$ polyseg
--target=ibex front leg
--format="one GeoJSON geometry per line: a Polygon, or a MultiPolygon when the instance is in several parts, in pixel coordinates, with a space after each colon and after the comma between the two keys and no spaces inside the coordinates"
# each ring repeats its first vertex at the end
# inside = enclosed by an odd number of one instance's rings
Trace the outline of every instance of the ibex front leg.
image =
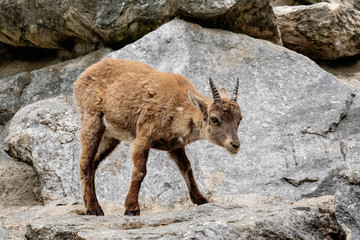
{"type": "Polygon", "coordinates": [[[192,169],[189,161],[186,155],[185,150],[184,148],[174,149],[176,150],[169,151],[170,158],[171,157],[177,165],[187,185],[190,197],[193,203],[199,205],[203,204],[208,203],[208,200],[203,196],[199,190],[193,175],[192,169]]]}
{"type": "Polygon", "coordinates": [[[141,184],[146,174],[146,165],[149,152],[150,148],[149,145],[145,139],[136,138],[134,141],[132,150],[133,168],[130,187],[128,194],[125,201],[125,215],[133,216],[140,215],[140,209],[138,203],[138,195],[140,190],[141,184]]]}

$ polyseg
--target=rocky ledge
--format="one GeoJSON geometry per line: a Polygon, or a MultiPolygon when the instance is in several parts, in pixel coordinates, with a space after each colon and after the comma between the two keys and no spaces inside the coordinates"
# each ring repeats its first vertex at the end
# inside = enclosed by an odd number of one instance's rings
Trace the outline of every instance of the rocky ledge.
{"type": "MultiPolygon", "coordinates": [[[[137,217],[124,217],[117,215],[122,213],[123,208],[113,203],[105,206],[106,217],[86,216],[82,215],[85,211],[84,206],[47,206],[40,209],[36,207],[20,210],[16,213],[7,215],[3,225],[15,229],[12,234],[20,237],[24,234],[27,239],[111,239],[280,239],[345,239],[345,234],[335,218],[333,196],[327,196],[303,200],[296,202],[286,202],[276,198],[266,198],[260,195],[236,195],[237,204],[222,204],[212,203],[196,207],[190,207],[179,210],[152,213],[145,211],[144,215],[137,217]],[[315,230],[314,225],[318,226],[315,230]]],[[[11,238],[5,233],[2,239],[11,238]]]]}

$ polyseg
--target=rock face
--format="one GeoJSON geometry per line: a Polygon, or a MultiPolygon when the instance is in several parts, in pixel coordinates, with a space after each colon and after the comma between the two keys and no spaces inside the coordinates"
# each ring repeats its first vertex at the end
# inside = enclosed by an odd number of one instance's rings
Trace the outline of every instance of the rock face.
{"type": "Polygon", "coordinates": [[[21,107],[21,102],[19,101],[22,92],[25,88],[30,82],[30,78],[29,73],[19,73],[21,74],[11,75],[1,79],[0,93],[0,97],[2,100],[0,103],[0,125],[4,125],[17,111],[21,107]]]}
{"type": "MultiPolygon", "coordinates": [[[[230,89],[234,86],[236,77],[240,77],[240,91],[238,100],[244,115],[239,131],[242,148],[241,152],[235,157],[228,155],[225,150],[205,142],[197,142],[187,147],[188,154],[193,166],[195,177],[198,181],[200,189],[213,201],[228,200],[240,194],[258,193],[292,199],[297,199],[307,196],[318,196],[335,193],[334,177],[342,168],[343,157],[339,141],[332,139],[328,136],[334,130],[348,109],[351,98],[349,90],[338,82],[336,78],[322,70],[309,59],[270,43],[224,31],[207,29],[179,20],[173,20],[136,42],[108,55],[115,58],[129,58],[145,62],[160,70],[183,74],[193,81],[199,91],[209,96],[208,76],[212,77],[217,85],[230,89]]],[[[5,149],[13,158],[33,165],[43,184],[43,197],[45,201],[58,200],[68,197],[77,201],[81,200],[78,176],[78,162],[80,151],[76,118],[71,109],[71,104],[61,98],[41,101],[28,106],[20,110],[13,119],[5,145],[5,149]]],[[[142,186],[140,202],[144,208],[158,207],[166,209],[189,203],[185,184],[174,164],[169,161],[165,153],[152,150],[148,163],[148,174],[142,186]]],[[[123,201],[128,189],[132,166],[129,154],[129,145],[123,144],[100,167],[96,177],[97,194],[101,202],[116,201],[123,201]]]]}
{"type": "Polygon", "coordinates": [[[287,6],[275,7],[274,10],[277,17],[282,39],[284,46],[291,49],[308,56],[313,59],[336,59],[341,57],[352,56],[360,53],[360,12],[352,8],[337,4],[321,3],[308,6],[287,6]]]}
{"type": "Polygon", "coordinates": [[[237,32],[242,32],[276,42],[280,41],[279,33],[274,20],[274,14],[269,2],[257,0],[247,1],[242,0],[234,1],[199,1],[193,2],[172,0],[163,2],[155,1],[111,1],[106,3],[93,0],[89,1],[64,1],[57,5],[51,2],[37,0],[27,1],[7,1],[1,0],[0,5],[0,41],[13,46],[24,47],[36,47],[52,49],[64,49],[82,54],[95,49],[100,45],[122,45],[134,41],[145,34],[155,29],[164,23],[176,17],[183,17],[197,21],[211,27],[222,28],[237,32]]]}
{"type": "Polygon", "coordinates": [[[345,164],[346,168],[342,171],[340,173],[338,177],[339,185],[336,192],[335,204],[336,210],[336,215],[339,222],[343,227],[347,234],[352,239],[360,239],[360,231],[359,227],[360,221],[360,205],[359,207],[360,198],[360,135],[356,135],[348,139],[342,141],[345,164]]]}

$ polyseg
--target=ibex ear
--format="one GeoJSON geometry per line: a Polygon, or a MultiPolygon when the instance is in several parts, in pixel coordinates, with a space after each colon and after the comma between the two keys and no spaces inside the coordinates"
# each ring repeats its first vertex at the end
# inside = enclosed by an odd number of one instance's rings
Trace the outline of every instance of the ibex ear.
{"type": "Polygon", "coordinates": [[[188,93],[190,101],[205,115],[207,115],[207,104],[199,97],[195,95],[189,90],[188,93]]]}
{"type": "Polygon", "coordinates": [[[230,96],[228,92],[227,93],[226,89],[222,88],[220,90],[220,97],[223,98],[230,100],[230,96]]]}

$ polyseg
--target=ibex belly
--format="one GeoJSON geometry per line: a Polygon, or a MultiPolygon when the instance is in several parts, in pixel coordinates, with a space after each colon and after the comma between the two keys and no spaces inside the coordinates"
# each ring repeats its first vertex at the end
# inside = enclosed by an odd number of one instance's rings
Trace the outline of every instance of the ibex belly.
{"type": "Polygon", "coordinates": [[[132,134],[132,132],[125,129],[121,129],[117,127],[116,127],[108,122],[104,116],[105,134],[105,135],[111,138],[115,138],[122,141],[133,141],[135,138],[135,134],[132,134]]]}

